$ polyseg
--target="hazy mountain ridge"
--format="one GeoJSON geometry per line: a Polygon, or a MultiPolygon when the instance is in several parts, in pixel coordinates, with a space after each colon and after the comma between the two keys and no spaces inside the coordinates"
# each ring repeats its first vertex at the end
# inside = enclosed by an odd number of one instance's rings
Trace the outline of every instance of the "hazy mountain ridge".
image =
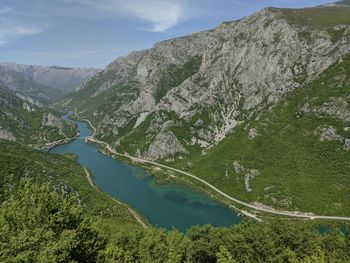
{"type": "Polygon", "coordinates": [[[69,92],[78,87],[83,83],[83,81],[89,78],[97,73],[102,70],[93,68],[76,68],[53,66],[27,65],[5,62],[1,62],[0,65],[4,67],[25,75],[36,82],[42,85],[57,89],[63,92],[69,92]]]}
{"type": "Polygon", "coordinates": [[[79,87],[83,82],[100,71],[99,69],[87,68],[69,68],[53,66],[45,66],[27,65],[4,62],[0,62],[0,84],[8,87],[13,90],[44,104],[48,104],[59,99],[65,94],[70,92],[74,89],[79,87]]]}
{"type": "Polygon", "coordinates": [[[19,73],[11,69],[4,67],[0,65],[0,85],[8,87],[15,92],[42,104],[49,104],[54,100],[63,96],[62,92],[56,89],[48,87],[38,83],[21,73],[19,73]]]}

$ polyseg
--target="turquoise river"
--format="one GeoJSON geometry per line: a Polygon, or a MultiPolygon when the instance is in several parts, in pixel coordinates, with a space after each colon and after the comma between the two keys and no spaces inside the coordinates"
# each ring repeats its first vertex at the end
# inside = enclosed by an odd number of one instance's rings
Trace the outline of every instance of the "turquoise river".
{"type": "MultiPolygon", "coordinates": [[[[110,157],[98,151],[95,145],[86,143],[84,138],[79,138],[67,144],[57,146],[51,149],[50,152],[60,154],[69,153],[73,153],[78,156],[78,162],[92,171],[96,185],[105,192],[114,197],[131,206],[144,215],[152,225],[159,226],[167,229],[176,228],[183,232],[193,225],[211,224],[215,226],[228,226],[239,223],[242,219],[236,212],[222,204],[215,201],[203,194],[197,192],[185,186],[172,184],[166,185],[159,185],[155,183],[154,177],[150,176],[145,170],[117,160],[110,157]]],[[[75,122],[79,128],[81,137],[89,136],[93,133],[84,122],[75,122]]]]}

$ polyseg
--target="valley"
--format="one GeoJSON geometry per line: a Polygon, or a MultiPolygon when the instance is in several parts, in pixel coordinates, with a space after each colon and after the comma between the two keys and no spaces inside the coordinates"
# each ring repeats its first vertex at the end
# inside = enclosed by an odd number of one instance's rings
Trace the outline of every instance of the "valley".
{"type": "Polygon", "coordinates": [[[84,119],[89,119],[96,130],[95,140],[106,142],[120,153],[174,168],[199,177],[230,196],[260,208],[267,206],[286,211],[345,217],[350,215],[348,204],[349,189],[345,186],[349,183],[348,160],[348,98],[350,75],[348,71],[349,59],[349,25],[350,7],[345,3],[304,9],[286,9],[268,8],[237,21],[224,23],[215,29],[157,43],[151,49],[133,52],[112,62],[106,69],[92,78],[62,102],[63,106],[76,109],[79,116],[84,119]]]}
{"type": "Polygon", "coordinates": [[[97,151],[96,147],[86,143],[85,138],[92,140],[90,136],[91,132],[87,127],[85,123],[80,122],[76,122],[80,130],[80,138],[68,144],[57,146],[51,149],[49,153],[71,153],[76,155],[80,164],[88,168],[92,173],[95,183],[103,191],[133,207],[142,213],[152,225],[162,227],[169,229],[173,227],[185,232],[190,226],[200,224],[205,224],[209,223],[217,226],[228,226],[240,222],[242,219],[230,209],[214,201],[203,195],[183,186],[171,184],[164,185],[157,185],[147,171],[111,158],[97,151]]]}
{"type": "Polygon", "coordinates": [[[269,1],[248,4],[226,0],[218,2],[174,1],[70,1],[46,2],[31,0],[30,4],[5,1],[8,6],[0,4],[0,47],[4,60],[30,63],[0,62],[0,262],[31,262],[220,263],[350,263],[350,0],[327,4],[324,0],[310,0],[309,4],[281,0],[277,7],[268,7],[269,1]],[[216,16],[222,21],[229,7],[230,16],[237,20],[221,22],[215,28],[192,32],[199,25],[209,25],[216,16]],[[62,62],[76,67],[57,66],[62,62]],[[130,52],[135,47],[147,48],[130,52]],[[249,15],[242,17],[240,9],[249,15]]]}

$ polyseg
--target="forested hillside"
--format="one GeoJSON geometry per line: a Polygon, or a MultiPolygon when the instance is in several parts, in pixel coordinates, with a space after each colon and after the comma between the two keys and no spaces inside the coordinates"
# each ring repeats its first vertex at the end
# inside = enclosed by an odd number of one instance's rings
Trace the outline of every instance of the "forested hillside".
{"type": "Polygon", "coordinates": [[[54,141],[63,140],[73,137],[77,135],[77,131],[74,125],[60,119],[61,113],[57,112],[52,109],[41,107],[29,101],[19,97],[10,90],[8,88],[0,86],[0,139],[4,139],[14,141],[35,147],[41,147],[54,141]]]}

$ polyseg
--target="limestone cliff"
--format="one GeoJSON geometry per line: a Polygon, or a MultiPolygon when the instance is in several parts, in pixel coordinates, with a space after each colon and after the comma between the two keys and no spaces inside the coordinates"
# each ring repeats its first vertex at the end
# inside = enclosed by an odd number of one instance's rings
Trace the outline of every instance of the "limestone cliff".
{"type": "Polygon", "coordinates": [[[66,101],[66,105],[77,108],[81,115],[91,120],[97,128],[97,136],[123,151],[155,159],[162,159],[176,155],[180,157],[192,152],[200,152],[204,153],[232,133],[238,125],[243,125],[255,119],[278,103],[283,96],[303,87],[314,80],[328,68],[350,52],[350,7],[343,2],[338,4],[298,10],[269,8],[237,21],[223,23],[215,29],[157,43],[149,50],[131,52],[128,56],[116,59],[102,72],[92,78],[66,101]],[[162,146],[168,142],[170,147],[165,154],[161,147],[155,147],[161,141],[162,146]]]}

